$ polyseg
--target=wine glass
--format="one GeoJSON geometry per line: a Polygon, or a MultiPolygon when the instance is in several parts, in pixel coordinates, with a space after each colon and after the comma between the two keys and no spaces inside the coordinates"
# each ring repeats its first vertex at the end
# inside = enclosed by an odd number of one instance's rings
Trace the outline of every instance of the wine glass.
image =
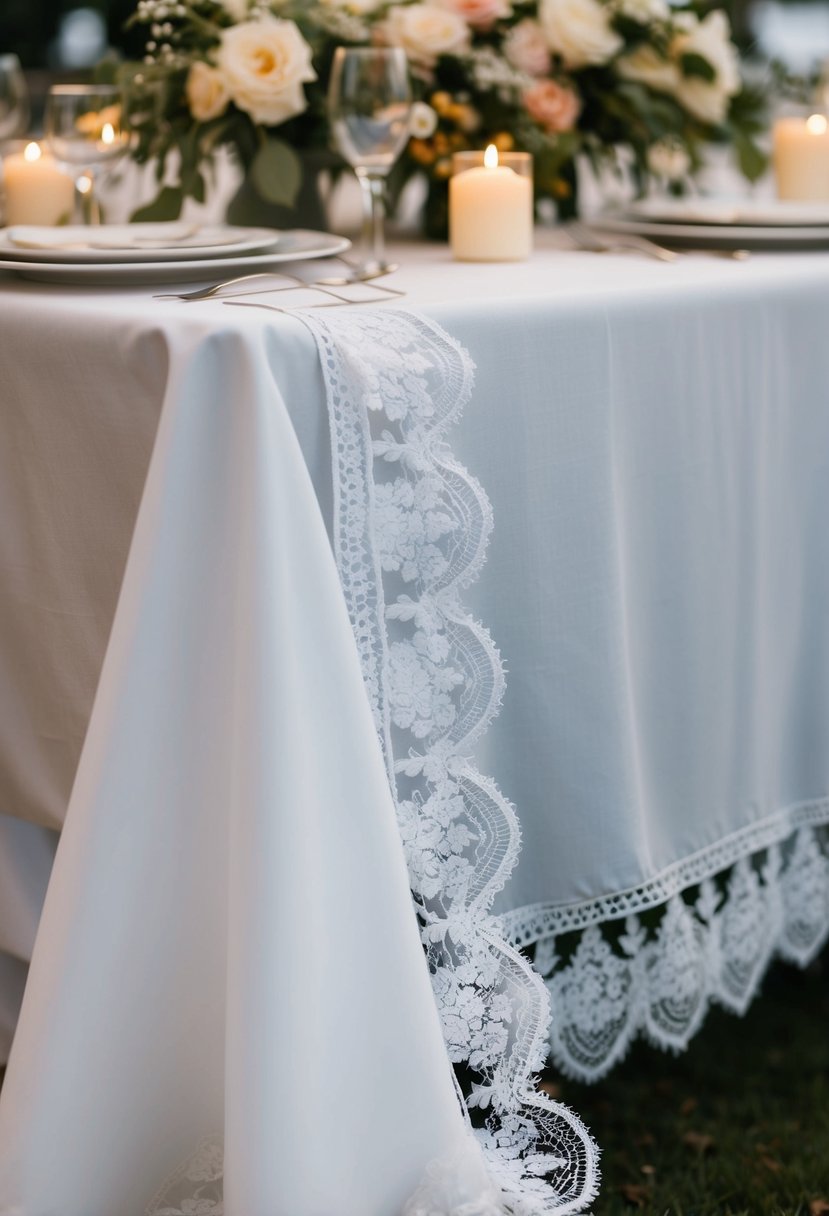
{"type": "Polygon", "coordinates": [[[29,102],[27,85],[19,59],[16,54],[1,54],[0,59],[0,142],[12,139],[23,134],[29,122],[29,102]]]}
{"type": "Polygon", "coordinates": [[[97,224],[101,222],[101,209],[97,198],[96,177],[102,167],[115,161],[126,147],[127,136],[122,126],[120,89],[112,85],[55,85],[50,88],[46,103],[45,122],[46,137],[54,156],[74,171],[77,189],[85,198],[84,212],[87,222],[97,224]]]}
{"type": "Polygon", "coordinates": [[[386,262],[384,238],[385,180],[408,140],[412,97],[405,52],[398,48],[339,48],[334,53],[328,93],[329,114],[334,141],[339,151],[352,167],[360,183],[363,199],[365,256],[359,271],[370,275],[395,269],[386,262]]]}

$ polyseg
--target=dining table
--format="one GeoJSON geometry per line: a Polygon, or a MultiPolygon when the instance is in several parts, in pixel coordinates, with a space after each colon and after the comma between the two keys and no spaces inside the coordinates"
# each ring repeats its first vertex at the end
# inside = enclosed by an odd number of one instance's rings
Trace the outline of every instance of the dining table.
{"type": "Polygon", "coordinates": [[[0,1047],[11,1055],[0,1099],[1,1216],[241,1216],[446,1216],[589,1211],[598,1186],[598,1148],[576,1113],[538,1092],[532,1077],[545,1060],[579,1080],[599,1080],[639,1036],[672,1051],[686,1047],[714,1003],[744,1013],[775,956],[805,965],[829,937],[829,252],[684,253],[667,262],[638,251],[579,252],[555,229],[537,229],[532,257],[516,263],[457,262],[446,245],[405,240],[390,249],[398,270],[378,282],[319,289],[335,262],[297,264],[307,287],[285,279],[241,283],[210,300],[176,298],[199,284],[44,282],[0,274],[0,1047]]]}

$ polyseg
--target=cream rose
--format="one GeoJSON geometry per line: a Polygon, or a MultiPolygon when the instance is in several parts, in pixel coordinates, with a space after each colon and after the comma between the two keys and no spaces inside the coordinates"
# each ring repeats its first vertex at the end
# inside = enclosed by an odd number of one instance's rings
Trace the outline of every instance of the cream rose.
{"type": "Polygon", "coordinates": [[[239,24],[223,31],[217,57],[217,65],[224,78],[230,98],[256,122],[266,125],[279,124],[305,110],[307,104],[302,83],[317,79],[311,63],[311,50],[294,22],[265,15],[258,19],[239,24]]]}
{"type": "Polygon", "coordinates": [[[539,19],[550,49],[559,56],[567,67],[575,68],[606,63],[621,49],[624,40],[610,27],[610,11],[598,0],[540,0],[539,19]]]}
{"type": "Polygon", "coordinates": [[[670,9],[666,0],[616,0],[615,10],[626,17],[642,25],[646,26],[655,21],[668,19],[670,9]]]}
{"type": "Polygon", "coordinates": [[[573,129],[578,118],[581,106],[579,98],[573,90],[551,80],[540,81],[524,91],[523,100],[527,111],[534,120],[551,133],[565,132],[573,129]]]}
{"type": "Polygon", "coordinates": [[[504,53],[507,60],[514,68],[531,76],[544,76],[550,71],[551,55],[544,33],[539,23],[530,18],[526,18],[513,27],[506,36],[504,42],[504,53]]]}
{"type": "Polygon", "coordinates": [[[730,29],[727,16],[722,10],[715,10],[707,15],[705,19],[676,37],[671,48],[672,54],[679,62],[682,56],[689,53],[699,55],[709,63],[716,73],[714,80],[707,81],[699,77],[680,76],[676,91],[677,100],[693,116],[703,122],[713,124],[721,123],[727,114],[730,98],[741,90],[741,81],[738,56],[730,37],[730,29]]]}
{"type": "Polygon", "coordinates": [[[680,84],[680,76],[678,68],[673,59],[661,57],[652,46],[644,45],[631,53],[620,58],[615,65],[617,73],[623,78],[643,84],[658,92],[675,94],[680,84]]]}
{"type": "Polygon", "coordinates": [[[191,115],[199,122],[206,122],[221,115],[228,105],[230,98],[224,78],[220,71],[202,61],[196,61],[191,65],[186,82],[186,96],[191,115]]]}
{"type": "Polygon", "coordinates": [[[416,3],[411,5],[400,5],[391,9],[382,29],[383,40],[391,45],[402,47],[414,63],[426,66],[432,66],[440,55],[459,54],[468,48],[470,40],[470,31],[466,21],[455,12],[437,5],[416,3]]]}
{"type": "Polygon", "coordinates": [[[512,10],[512,4],[507,0],[439,0],[440,6],[456,13],[464,19],[471,27],[482,30],[490,29],[497,20],[511,16],[512,10]]]}
{"type": "Polygon", "coordinates": [[[409,132],[415,138],[423,140],[429,139],[434,133],[438,125],[438,116],[434,109],[426,103],[417,101],[413,104],[409,121],[409,132]]]}

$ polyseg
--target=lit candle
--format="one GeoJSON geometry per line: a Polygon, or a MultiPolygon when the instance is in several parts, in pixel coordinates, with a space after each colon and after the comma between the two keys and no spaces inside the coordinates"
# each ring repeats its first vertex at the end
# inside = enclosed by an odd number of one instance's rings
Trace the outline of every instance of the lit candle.
{"type": "Polygon", "coordinates": [[[7,224],[54,225],[71,218],[74,204],[74,184],[71,177],[59,169],[53,157],[43,151],[36,142],[30,142],[21,153],[3,157],[2,167],[5,192],[5,216],[7,224]]]}
{"type": "Polygon", "coordinates": [[[533,215],[533,194],[531,178],[498,163],[498,152],[493,144],[486,149],[483,166],[474,167],[455,174],[449,181],[449,227],[451,247],[456,258],[469,261],[514,261],[526,259],[532,251],[533,215]]]}
{"type": "Polygon", "coordinates": [[[773,164],[779,198],[785,200],[814,201],[829,201],[829,120],[822,114],[814,114],[807,118],[795,117],[780,117],[773,125],[773,164]]]}

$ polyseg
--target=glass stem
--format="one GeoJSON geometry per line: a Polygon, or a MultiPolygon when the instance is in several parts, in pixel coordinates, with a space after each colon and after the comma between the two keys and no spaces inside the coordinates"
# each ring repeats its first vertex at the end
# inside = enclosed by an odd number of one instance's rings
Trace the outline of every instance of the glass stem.
{"type": "Polygon", "coordinates": [[[384,229],[385,207],[385,177],[358,170],[357,174],[363,194],[363,240],[366,263],[372,266],[380,267],[385,264],[385,246],[384,229]]]}

